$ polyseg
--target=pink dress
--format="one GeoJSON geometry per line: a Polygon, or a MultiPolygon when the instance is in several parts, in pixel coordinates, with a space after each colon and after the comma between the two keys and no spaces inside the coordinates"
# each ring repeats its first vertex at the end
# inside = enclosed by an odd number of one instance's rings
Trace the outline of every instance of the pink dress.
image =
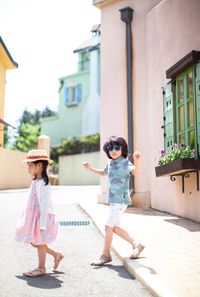
{"type": "Polygon", "coordinates": [[[16,235],[15,240],[27,243],[32,243],[38,245],[50,243],[56,240],[58,229],[59,223],[55,215],[52,210],[52,207],[50,197],[50,185],[44,185],[43,180],[33,180],[30,188],[29,197],[26,208],[22,214],[17,224],[16,229],[16,235]],[[44,219],[42,223],[41,222],[42,216],[44,219]]]}

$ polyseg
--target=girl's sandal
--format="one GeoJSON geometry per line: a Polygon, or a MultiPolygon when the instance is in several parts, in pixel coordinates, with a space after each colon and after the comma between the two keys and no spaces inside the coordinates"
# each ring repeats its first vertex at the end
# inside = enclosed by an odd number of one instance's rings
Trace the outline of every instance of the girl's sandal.
{"type": "Polygon", "coordinates": [[[103,265],[112,261],[112,258],[109,254],[109,256],[101,255],[100,259],[96,261],[90,263],[90,265],[95,266],[103,266],[103,265]]]}
{"type": "Polygon", "coordinates": [[[55,271],[58,267],[60,263],[60,262],[64,257],[64,255],[59,253],[58,253],[55,259],[54,260],[54,264],[53,268],[55,271]]]}
{"type": "Polygon", "coordinates": [[[46,269],[44,268],[37,268],[34,270],[23,274],[26,276],[31,277],[37,277],[42,276],[46,274],[46,269]]]}

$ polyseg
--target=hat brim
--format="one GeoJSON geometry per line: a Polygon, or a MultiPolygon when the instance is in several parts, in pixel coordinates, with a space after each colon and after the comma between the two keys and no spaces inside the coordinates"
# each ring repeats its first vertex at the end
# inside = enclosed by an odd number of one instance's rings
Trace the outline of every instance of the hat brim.
{"type": "Polygon", "coordinates": [[[39,159],[38,158],[34,159],[25,159],[22,161],[28,163],[29,162],[33,162],[43,160],[48,161],[49,164],[52,164],[54,161],[50,159],[40,158],[39,159]]]}

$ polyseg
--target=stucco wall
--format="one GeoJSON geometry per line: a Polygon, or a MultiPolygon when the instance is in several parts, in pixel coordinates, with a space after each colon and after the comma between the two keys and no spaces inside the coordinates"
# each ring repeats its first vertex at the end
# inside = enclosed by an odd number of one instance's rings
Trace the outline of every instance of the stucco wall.
{"type": "Polygon", "coordinates": [[[91,163],[93,167],[99,168],[100,158],[100,153],[98,152],[91,152],[93,153],[77,154],[78,155],[63,156],[59,157],[59,185],[96,185],[100,183],[100,178],[96,175],[89,171],[83,168],[82,163],[85,162],[89,162],[91,163]]]}
{"type": "MultiPolygon", "coordinates": [[[[112,135],[121,135],[127,139],[127,106],[126,83],[126,54],[125,39],[126,35],[125,28],[125,23],[121,21],[119,9],[129,6],[134,9],[132,26],[133,38],[133,111],[134,117],[133,121],[134,139],[134,149],[142,152],[142,168],[141,175],[135,179],[135,191],[141,196],[143,200],[149,199],[150,195],[149,188],[150,190],[148,171],[147,134],[147,110],[146,106],[148,98],[146,92],[146,64],[145,60],[146,54],[146,15],[150,9],[160,2],[159,0],[142,1],[124,0],[122,1],[116,1],[102,7],[101,12],[101,105],[100,114],[101,148],[107,138],[112,135]]],[[[101,182],[102,193],[105,198],[105,193],[107,189],[105,180],[103,178],[101,182]]],[[[101,153],[101,165],[105,164],[106,158],[105,153],[101,153]]]]}
{"type": "MultiPolygon", "coordinates": [[[[185,180],[185,194],[182,194],[180,177],[176,182],[171,182],[168,177],[162,177],[156,178],[155,173],[156,159],[159,155],[159,151],[163,149],[163,131],[161,127],[163,123],[163,110],[162,87],[167,83],[165,71],[192,50],[200,50],[200,39],[199,34],[200,20],[199,16],[200,6],[200,0],[140,0],[121,1],[101,1],[101,36],[101,115],[100,126],[102,146],[107,137],[111,135],[121,135],[127,138],[126,72],[125,57],[125,25],[120,19],[119,9],[129,6],[134,9],[132,26],[133,40],[133,110],[134,148],[142,152],[142,168],[140,176],[135,178],[135,186],[136,196],[143,200],[151,198],[151,207],[198,221],[200,217],[200,194],[196,189],[196,175],[192,174],[190,178],[185,180]]],[[[103,179],[101,183],[102,194],[106,193],[106,183],[103,179]]],[[[101,168],[106,161],[105,154],[101,151],[101,168]]]]}
{"type": "MultiPolygon", "coordinates": [[[[4,66],[0,60],[0,118],[3,119],[4,119],[4,99],[5,87],[5,83],[6,71],[4,66]]],[[[3,132],[4,126],[0,124],[0,146],[3,146],[3,138],[4,134],[3,132]]]]}
{"type": "Polygon", "coordinates": [[[185,194],[182,193],[181,186],[181,177],[175,182],[170,181],[169,177],[162,177],[156,178],[154,173],[155,159],[159,155],[159,151],[163,148],[163,130],[159,128],[163,125],[163,120],[162,92],[161,87],[167,83],[165,71],[173,65],[184,56],[192,50],[200,50],[200,39],[199,34],[200,20],[199,16],[200,6],[200,1],[196,0],[175,0],[166,0],[161,2],[158,6],[148,13],[146,25],[147,35],[147,90],[148,98],[147,102],[148,116],[147,120],[148,124],[147,128],[148,142],[148,172],[152,207],[157,209],[162,210],[199,221],[200,215],[200,194],[196,189],[196,175],[192,174],[190,178],[185,180],[185,194]]]}
{"type": "Polygon", "coordinates": [[[27,166],[21,161],[25,158],[26,154],[18,151],[13,151],[6,149],[0,148],[0,190],[11,189],[25,188],[29,187],[31,179],[28,173],[27,172],[27,166]]]}

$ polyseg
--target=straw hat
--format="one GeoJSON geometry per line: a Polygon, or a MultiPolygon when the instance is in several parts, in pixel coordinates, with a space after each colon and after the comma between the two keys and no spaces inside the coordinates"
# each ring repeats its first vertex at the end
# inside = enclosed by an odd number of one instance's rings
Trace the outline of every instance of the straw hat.
{"type": "Polygon", "coordinates": [[[41,160],[45,160],[48,161],[49,164],[53,163],[53,160],[50,159],[46,151],[45,150],[37,149],[35,150],[30,150],[27,155],[26,159],[22,160],[25,162],[32,162],[41,160]]]}

